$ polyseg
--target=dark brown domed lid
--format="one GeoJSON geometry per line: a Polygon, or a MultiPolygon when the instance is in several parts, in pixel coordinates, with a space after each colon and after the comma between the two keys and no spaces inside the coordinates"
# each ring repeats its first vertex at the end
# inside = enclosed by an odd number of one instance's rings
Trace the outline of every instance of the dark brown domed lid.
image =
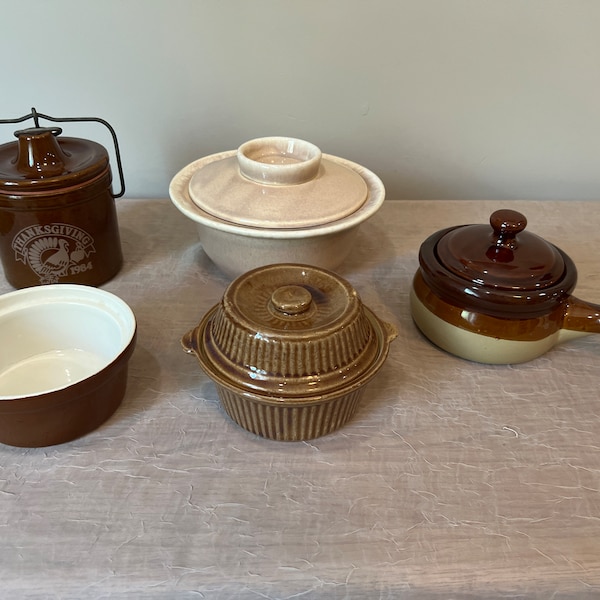
{"type": "Polygon", "coordinates": [[[446,229],[431,236],[421,247],[420,260],[423,274],[426,281],[442,298],[457,305],[499,316],[521,314],[528,317],[546,312],[575,287],[577,270],[571,260],[557,247],[525,229],[527,224],[525,216],[516,211],[504,209],[492,213],[489,225],[467,225],[446,229]]]}
{"type": "Polygon", "coordinates": [[[108,153],[102,145],[89,140],[59,136],[63,131],[59,128],[34,127],[14,132],[18,141],[0,145],[0,193],[9,194],[32,193],[73,186],[89,180],[107,169],[109,161],[108,153]]]}
{"type": "Polygon", "coordinates": [[[511,210],[498,210],[492,214],[490,220],[491,228],[485,225],[474,225],[457,228],[447,234],[438,242],[437,251],[441,263],[456,275],[472,282],[480,282],[490,287],[517,290],[528,290],[545,288],[553,285],[564,276],[564,261],[557,249],[533,233],[524,231],[527,223],[526,219],[521,213],[511,210]]]}

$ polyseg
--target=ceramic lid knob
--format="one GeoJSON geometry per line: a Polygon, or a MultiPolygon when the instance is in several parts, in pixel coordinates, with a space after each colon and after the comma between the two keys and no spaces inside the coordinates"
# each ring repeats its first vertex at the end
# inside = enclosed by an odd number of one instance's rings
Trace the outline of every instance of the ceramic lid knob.
{"type": "Polygon", "coordinates": [[[296,285],[288,285],[277,288],[271,295],[271,302],[275,310],[286,315],[296,315],[304,313],[309,309],[312,301],[312,295],[306,288],[296,285]]]}
{"type": "Polygon", "coordinates": [[[486,257],[491,261],[497,263],[509,263],[516,259],[514,253],[518,247],[517,235],[525,229],[527,222],[525,216],[516,211],[503,209],[495,212],[490,216],[490,223],[494,232],[492,240],[493,244],[486,250],[486,257]]]}
{"type": "Polygon", "coordinates": [[[515,239],[516,235],[525,229],[527,224],[526,217],[517,211],[506,209],[494,211],[490,218],[490,223],[497,237],[497,244],[511,247],[515,246],[515,239]]]}
{"type": "Polygon", "coordinates": [[[65,170],[65,163],[68,159],[58,143],[56,136],[63,132],[61,128],[43,128],[39,127],[20,130],[13,133],[18,140],[18,152],[16,166],[18,171],[31,178],[38,178],[61,175],[65,170]]]}
{"type": "Polygon", "coordinates": [[[312,143],[294,138],[278,137],[267,137],[248,141],[239,147],[237,155],[240,171],[247,178],[258,183],[276,185],[294,185],[306,182],[315,178],[318,173],[322,155],[321,150],[312,143]]]}

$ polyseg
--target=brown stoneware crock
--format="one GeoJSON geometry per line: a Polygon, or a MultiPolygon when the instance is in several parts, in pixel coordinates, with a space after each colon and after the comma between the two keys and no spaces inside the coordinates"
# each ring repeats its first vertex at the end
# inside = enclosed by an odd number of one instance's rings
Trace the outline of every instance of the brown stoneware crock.
{"type": "MultiPolygon", "coordinates": [[[[19,288],[54,283],[72,283],[98,286],[112,278],[122,267],[122,253],[114,198],[122,196],[124,189],[120,161],[118,157],[122,186],[119,194],[113,196],[111,184],[112,178],[107,150],[101,145],[90,140],[61,136],[61,127],[39,127],[38,117],[60,120],[38,114],[34,108],[32,114],[17,120],[3,120],[2,123],[21,121],[30,116],[35,117],[36,126],[15,131],[17,141],[0,145],[0,257],[6,279],[13,287],[19,288]]],[[[97,120],[109,127],[119,156],[113,129],[105,121],[90,118],[84,120],[97,120]]]]}
{"type": "Polygon", "coordinates": [[[478,224],[449,227],[430,236],[421,246],[419,254],[419,268],[414,278],[411,293],[411,311],[415,323],[430,340],[443,349],[460,357],[479,362],[503,364],[524,362],[537,357],[558,343],[579,336],[600,332],[600,306],[579,300],[572,293],[578,280],[574,262],[559,248],[525,229],[527,224],[526,217],[517,211],[503,209],[492,213],[489,225],[478,224]]]}
{"type": "Polygon", "coordinates": [[[270,439],[290,441],[310,439],[330,433],[344,425],[353,415],[365,386],[381,368],[387,356],[390,343],[397,336],[394,327],[382,321],[363,305],[357,293],[348,282],[329,271],[312,266],[293,264],[274,264],[253,270],[239,277],[230,284],[221,301],[206,314],[198,325],[182,338],[185,351],[196,355],[202,368],[214,382],[224,409],[234,421],[247,430],[270,439]]]}

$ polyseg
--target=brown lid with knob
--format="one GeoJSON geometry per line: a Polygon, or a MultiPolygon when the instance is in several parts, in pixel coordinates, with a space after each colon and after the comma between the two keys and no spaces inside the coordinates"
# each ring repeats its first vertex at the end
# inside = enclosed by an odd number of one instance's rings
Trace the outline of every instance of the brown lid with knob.
{"type": "Polygon", "coordinates": [[[348,282],[329,271],[308,265],[278,264],[259,268],[242,275],[228,286],[220,304],[213,308],[193,332],[191,345],[195,350],[202,365],[221,380],[242,389],[282,398],[312,397],[348,387],[361,380],[377,361],[385,342],[378,333],[372,317],[348,282]]]}
{"type": "Polygon", "coordinates": [[[109,158],[106,148],[95,142],[79,138],[59,137],[62,131],[59,127],[34,127],[14,132],[18,141],[0,145],[0,193],[9,194],[34,193],[38,191],[45,191],[74,186],[90,180],[108,170],[109,158]]]}
{"type": "Polygon", "coordinates": [[[525,229],[527,224],[525,216],[516,211],[505,209],[492,213],[489,225],[467,225],[446,229],[431,236],[421,245],[420,258],[421,270],[426,283],[441,297],[452,304],[498,316],[519,316],[530,317],[547,313],[569,294],[575,286],[577,276],[575,266],[568,256],[557,247],[525,229]]]}

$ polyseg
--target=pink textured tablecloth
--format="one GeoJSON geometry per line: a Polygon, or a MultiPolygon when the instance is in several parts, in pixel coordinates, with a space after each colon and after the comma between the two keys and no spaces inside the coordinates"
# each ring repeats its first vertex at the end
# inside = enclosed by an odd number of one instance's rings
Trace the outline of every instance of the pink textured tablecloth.
{"type": "MultiPolygon", "coordinates": [[[[127,300],[138,318],[139,343],[130,363],[129,389],[121,407],[106,424],[80,440],[51,448],[21,449],[0,445],[0,597],[5,598],[215,598],[222,599],[297,598],[599,598],[600,590],[600,337],[591,336],[557,347],[539,359],[519,366],[489,366],[462,361],[435,348],[417,332],[409,314],[408,295],[421,241],[440,228],[470,222],[485,223],[495,208],[513,207],[527,214],[530,230],[562,247],[579,268],[578,297],[600,301],[600,204],[579,202],[387,201],[379,213],[362,227],[358,246],[340,273],[358,290],[365,304],[400,329],[386,364],[369,387],[354,419],[340,431],[310,442],[286,443],[264,440],[239,428],[222,412],[213,385],[200,370],[195,359],[182,351],[179,340],[221,297],[228,281],[203,254],[194,226],[166,200],[117,200],[125,263],[121,274],[102,287],[127,300]]],[[[1,294],[12,289],[1,279],[1,294]]]]}

